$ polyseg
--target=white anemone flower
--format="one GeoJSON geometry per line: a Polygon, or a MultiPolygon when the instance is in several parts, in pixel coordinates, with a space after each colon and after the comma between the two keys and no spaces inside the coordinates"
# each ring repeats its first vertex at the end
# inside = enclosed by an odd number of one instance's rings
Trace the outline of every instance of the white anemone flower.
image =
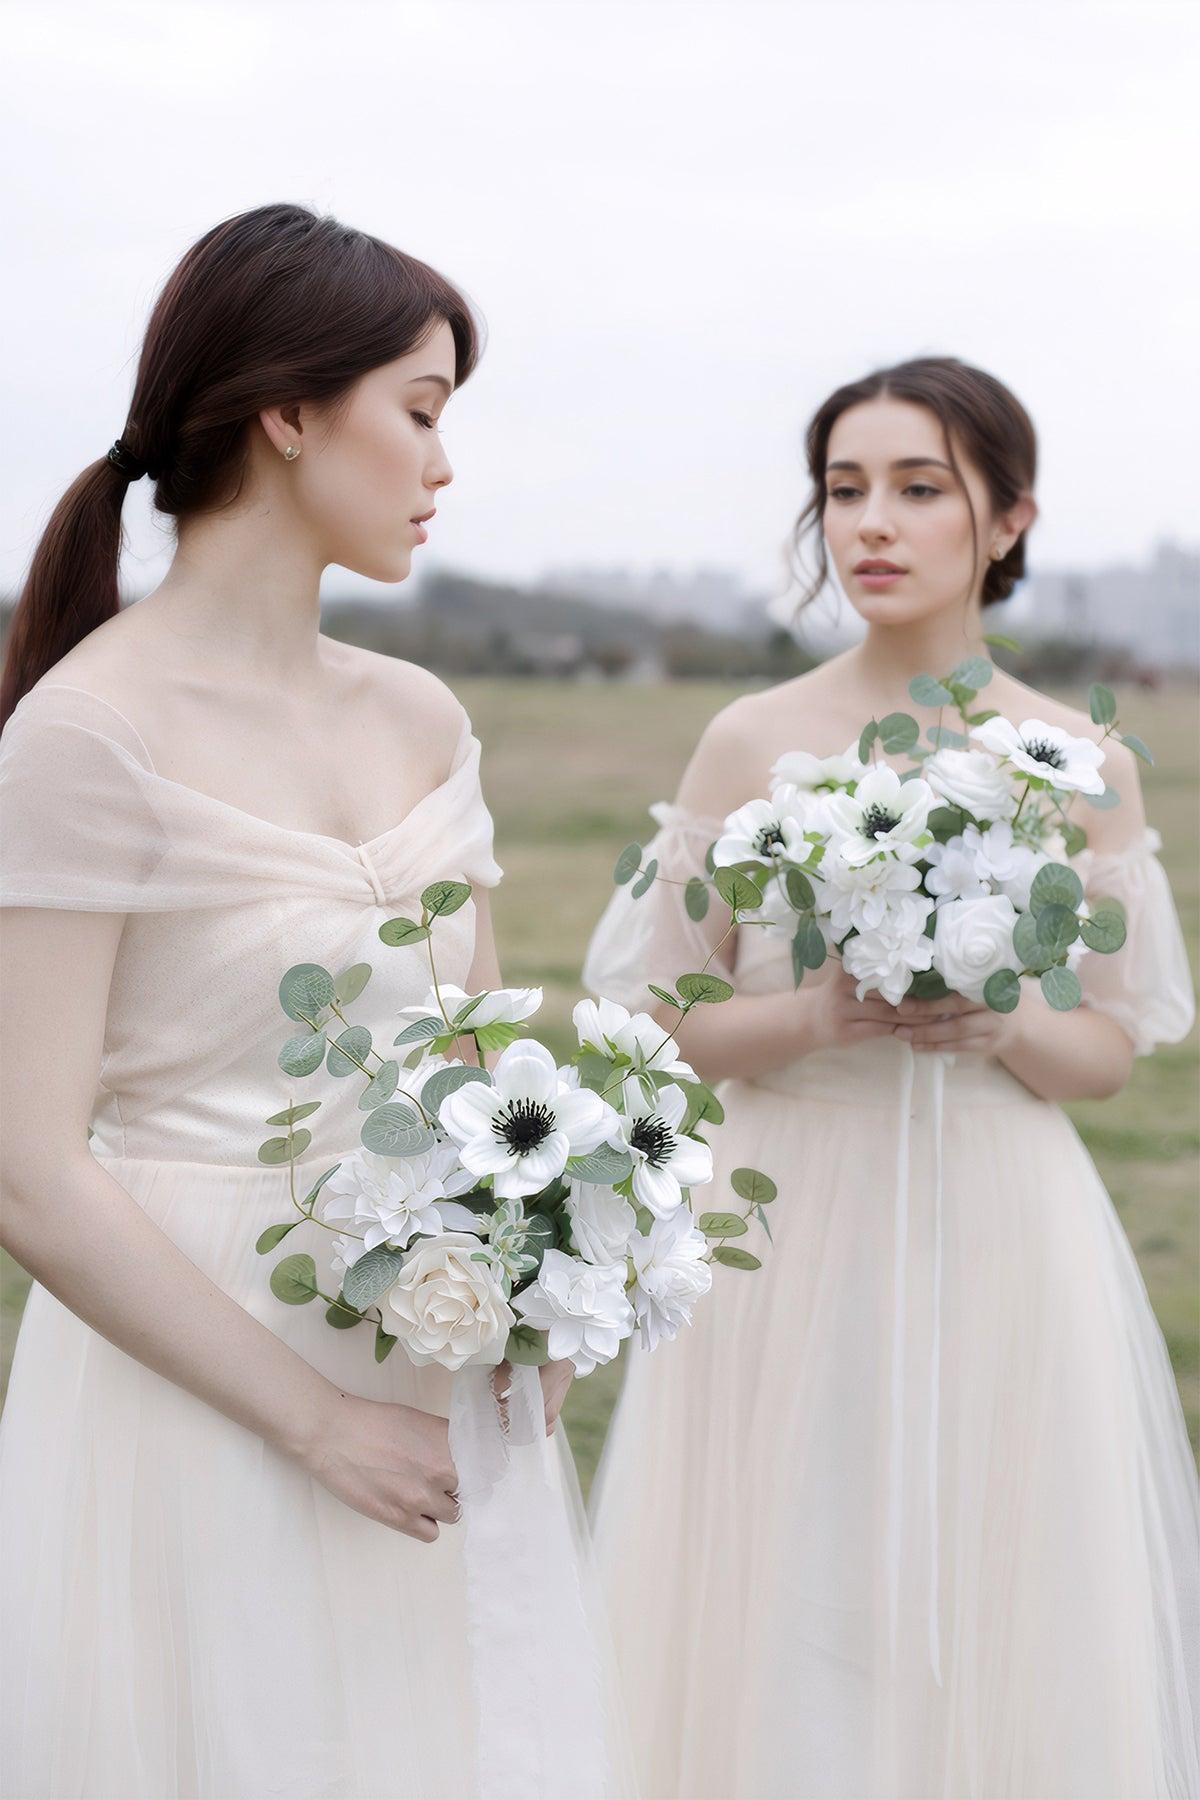
{"type": "Polygon", "coordinates": [[[667,1219],[656,1219],[648,1234],[636,1234],[629,1245],[636,1278],[631,1294],[642,1346],[648,1351],[654,1351],[660,1342],[674,1339],[681,1328],[691,1324],[694,1302],[710,1290],[713,1280],[707,1241],[694,1226],[689,1208],[678,1209],[667,1219]]]}
{"type": "Polygon", "coordinates": [[[598,1365],[611,1361],[634,1328],[634,1310],[625,1292],[626,1270],[624,1262],[596,1266],[552,1248],[546,1250],[536,1281],[510,1301],[513,1308],[531,1327],[548,1332],[548,1353],[553,1360],[571,1360],[579,1376],[588,1376],[598,1365]]]}
{"type": "Polygon", "coordinates": [[[770,800],[756,798],[730,814],[725,820],[722,833],[713,850],[713,860],[716,866],[733,866],[750,860],[770,866],[781,859],[801,863],[808,857],[810,847],[804,838],[804,827],[800,820],[770,800]]]}
{"type": "Polygon", "coordinates": [[[462,1164],[477,1176],[493,1175],[494,1191],[499,1198],[519,1198],[538,1192],[562,1173],[568,1157],[588,1153],[613,1136],[621,1123],[613,1108],[597,1094],[587,1088],[571,1088],[548,1049],[534,1040],[511,1044],[498,1058],[489,1083],[478,1081],[459,1087],[442,1102],[439,1112],[441,1125],[458,1146],[462,1164]]]}
{"type": "Polygon", "coordinates": [[[777,760],[770,771],[770,784],[773,791],[781,787],[790,792],[806,793],[822,787],[830,788],[846,786],[861,779],[870,766],[859,759],[857,738],[849,745],[843,754],[821,758],[805,751],[787,752],[777,760]]]}
{"type": "Polygon", "coordinates": [[[904,782],[889,765],[881,764],[871,769],[859,783],[853,795],[841,790],[830,795],[824,804],[842,859],[851,864],[862,864],[883,853],[891,853],[903,861],[915,861],[919,854],[918,840],[925,835],[927,820],[936,798],[931,788],[919,777],[904,782]]]}
{"type": "Polygon", "coordinates": [[[618,1132],[611,1141],[626,1148],[634,1159],[632,1186],[635,1198],[658,1218],[665,1218],[683,1203],[683,1189],[706,1184],[713,1179],[712,1151],[708,1145],[683,1133],[680,1128],[687,1109],[686,1095],[673,1083],[660,1088],[650,1101],[638,1080],[629,1077],[623,1087],[625,1113],[617,1118],[618,1132]]]}
{"type": "Polygon", "coordinates": [[[926,890],[934,896],[939,907],[959,899],[985,898],[993,890],[981,871],[976,853],[964,844],[963,835],[956,835],[943,844],[935,843],[927,847],[925,854],[930,865],[925,878],[926,890]]]}
{"type": "Polygon", "coordinates": [[[972,729],[971,736],[991,752],[1002,757],[1026,775],[1045,782],[1055,789],[1097,795],[1104,791],[1104,781],[1099,771],[1105,757],[1100,745],[1089,739],[1073,737],[1062,729],[1035,719],[1026,719],[1019,727],[998,716],[972,729]]]}
{"type": "MultiPolygon", "coordinates": [[[[416,1236],[439,1236],[447,1228],[460,1228],[465,1215],[469,1227],[475,1217],[462,1207],[447,1204],[476,1185],[474,1176],[464,1168],[454,1146],[440,1144],[421,1155],[390,1159],[361,1148],[348,1157],[321,1190],[321,1217],[327,1222],[348,1221],[362,1239],[358,1255],[386,1243],[405,1248],[416,1236]]],[[[338,1249],[347,1268],[358,1258],[346,1259],[339,1242],[338,1249]]]]}
{"type": "Polygon", "coordinates": [[[544,991],[540,988],[498,989],[474,995],[451,983],[441,983],[440,990],[431,988],[423,1004],[400,1009],[400,1016],[412,1021],[429,1017],[443,1019],[443,1011],[453,1021],[469,1002],[476,1001],[465,1023],[465,1028],[471,1030],[495,1023],[518,1023],[527,1019],[540,1009],[544,991]]]}
{"type": "Polygon", "coordinates": [[[636,1067],[655,1074],[672,1075],[694,1080],[696,1076],[691,1066],[679,1056],[679,1047],[674,1036],[666,1034],[662,1025],[647,1012],[630,1013],[617,1003],[602,998],[597,1001],[586,999],[576,1004],[572,1015],[581,1047],[591,1047],[603,1054],[628,1056],[636,1067]]]}

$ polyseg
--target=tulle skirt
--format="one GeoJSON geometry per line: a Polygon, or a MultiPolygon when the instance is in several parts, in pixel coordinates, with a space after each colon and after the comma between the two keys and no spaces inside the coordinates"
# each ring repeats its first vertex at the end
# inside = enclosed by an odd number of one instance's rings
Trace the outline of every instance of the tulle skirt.
{"type": "Polygon", "coordinates": [[[736,1165],[761,1167],[780,1184],[761,1272],[721,1271],[694,1328],[651,1358],[634,1353],[594,1493],[597,1553],[625,1683],[643,1792],[657,1800],[1181,1800],[1197,1794],[1196,1687],[1200,1577],[1196,1473],[1167,1354],[1135,1261],[1097,1172],[1069,1120],[989,1060],[916,1056],[893,1039],[809,1059],[761,1083],[724,1083],[714,1205],[736,1165]]]}
{"type": "MultiPolygon", "coordinates": [[[[3,1501],[3,1800],[465,1800],[477,1793],[476,1724],[460,1527],[443,1527],[437,1543],[423,1545],[353,1511],[263,1440],[113,1347],[35,1282],[21,1323],[0,1439],[0,1489],[3,1501]]],[[[287,1308],[268,1289],[270,1258],[256,1255],[255,1238],[266,1225],[289,1216],[285,1171],[104,1157],[97,1159],[204,1272],[333,1381],[356,1394],[450,1414],[450,1375],[438,1368],[414,1369],[399,1347],[376,1365],[367,1326],[337,1332],[324,1323],[322,1302],[287,1308]]],[[[570,1456],[561,1427],[544,1451],[578,1540],[585,1529],[570,1456]]],[[[554,1671],[539,1666],[536,1641],[528,1645],[528,1675],[553,1707],[554,1671]]],[[[610,1715],[611,1792],[625,1793],[618,1725],[610,1715]]]]}

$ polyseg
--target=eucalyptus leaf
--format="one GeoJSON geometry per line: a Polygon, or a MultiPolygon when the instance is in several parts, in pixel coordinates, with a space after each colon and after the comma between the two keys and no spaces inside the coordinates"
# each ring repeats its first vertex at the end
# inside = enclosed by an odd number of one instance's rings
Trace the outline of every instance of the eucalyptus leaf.
{"type": "Polygon", "coordinates": [[[480,1083],[491,1085],[491,1078],[486,1069],[471,1065],[454,1065],[448,1068],[435,1071],[424,1084],[421,1091],[422,1104],[428,1112],[436,1116],[443,1101],[460,1088],[466,1085],[480,1083]]]}
{"type": "Polygon", "coordinates": [[[732,1188],[738,1196],[752,1205],[768,1204],[776,1199],[778,1190],[774,1181],[759,1170],[740,1166],[732,1172],[730,1179],[732,1188]]]}
{"type": "Polygon", "coordinates": [[[964,813],[956,807],[941,805],[933,809],[928,816],[927,827],[937,841],[944,843],[948,838],[962,834],[966,820],[964,813]]]}
{"type": "Polygon", "coordinates": [[[1079,877],[1075,871],[1063,864],[1049,863],[1039,869],[1032,883],[1030,893],[1030,907],[1036,914],[1044,907],[1053,905],[1075,909],[1083,899],[1083,888],[1079,877]]]}
{"type": "Polygon", "coordinates": [[[879,723],[879,733],[883,749],[890,754],[902,754],[912,749],[920,735],[920,728],[917,721],[909,714],[902,712],[896,712],[886,715],[879,723]]]}
{"type": "Polygon", "coordinates": [[[707,1236],[716,1238],[741,1236],[747,1232],[748,1227],[746,1221],[741,1215],[730,1212],[708,1212],[701,1215],[697,1222],[699,1230],[707,1236]]]}
{"type": "Polygon", "coordinates": [[[359,963],[350,966],[339,974],[335,983],[335,994],[339,1004],[347,1005],[357,998],[365,988],[372,974],[371,964],[359,963]]]}
{"type": "Polygon", "coordinates": [[[388,1333],[381,1324],[377,1324],[374,1349],[374,1356],[377,1363],[382,1363],[394,1347],[398,1340],[397,1335],[388,1333]]]}
{"type": "Polygon", "coordinates": [[[264,1123],[292,1126],[319,1109],[321,1104],[320,1100],[307,1102],[295,1107],[290,1106],[283,1111],[267,1118],[264,1123]]]}
{"type": "MultiPolygon", "coordinates": [[[[677,1010],[681,1010],[681,1002],[666,990],[653,983],[647,983],[648,991],[665,1004],[668,1004],[677,1010]]],[[[704,901],[707,907],[707,894],[704,901]]]]}
{"type": "Polygon", "coordinates": [[[998,709],[987,708],[977,711],[967,715],[967,722],[974,727],[979,726],[1001,715],[998,709]]]}
{"type": "Polygon", "coordinates": [[[478,1027],[469,1033],[475,1040],[480,1049],[485,1052],[503,1050],[522,1036],[523,1028],[520,1024],[500,1020],[478,1027]]]}
{"type": "Polygon", "coordinates": [[[983,688],[992,680],[994,672],[993,666],[988,659],[973,654],[964,659],[951,674],[950,682],[958,685],[967,686],[977,691],[983,688]]]}
{"type": "Polygon", "coordinates": [[[513,1327],[506,1342],[504,1356],[508,1363],[519,1366],[541,1366],[550,1361],[547,1333],[538,1331],[524,1323],[513,1327]]]}
{"type": "Polygon", "coordinates": [[[1120,741],[1149,766],[1154,766],[1154,757],[1142,739],[1132,734],[1125,734],[1120,737],[1120,741]]]}
{"type": "Polygon", "coordinates": [[[822,967],[827,957],[827,946],[815,919],[812,915],[802,918],[792,941],[793,962],[806,970],[816,970],[822,967]]]}
{"type": "Polygon", "coordinates": [[[393,1041],[394,1047],[417,1043],[423,1043],[441,1036],[446,1029],[444,1019],[428,1016],[417,1020],[406,1027],[393,1041]]]}
{"type": "Polygon", "coordinates": [[[306,1196],[303,1205],[310,1211],[321,1189],[325,1184],[337,1171],[342,1166],[340,1161],[322,1173],[306,1196]]]}
{"type": "Polygon", "coordinates": [[[703,1082],[682,1077],[676,1077],[676,1083],[684,1093],[688,1103],[686,1112],[680,1127],[681,1132],[685,1135],[691,1134],[699,1123],[707,1122],[716,1125],[723,1124],[725,1117],[724,1107],[712,1089],[703,1082]]]}
{"type": "Polygon", "coordinates": [[[1075,973],[1065,967],[1055,966],[1041,974],[1040,983],[1043,994],[1050,1006],[1057,1011],[1071,1010],[1080,1004],[1082,997],[1081,985],[1075,973]]]}
{"type": "Polygon", "coordinates": [[[260,1254],[265,1254],[277,1246],[288,1233],[304,1221],[298,1218],[293,1220],[270,1226],[261,1233],[256,1242],[256,1251],[260,1254]]]}
{"type": "Polygon", "coordinates": [[[1039,973],[1048,968],[1055,959],[1053,954],[1046,949],[1038,936],[1036,916],[1029,912],[1020,914],[1013,931],[1014,951],[1024,969],[1039,973]]]}
{"type": "Polygon", "coordinates": [[[359,1110],[368,1110],[389,1100],[396,1089],[399,1077],[399,1064],[395,1059],[389,1059],[382,1064],[360,1096],[357,1103],[359,1110]]]}
{"type": "Polygon", "coordinates": [[[341,1078],[351,1075],[359,1064],[364,1062],[370,1051],[372,1039],[370,1030],[363,1026],[352,1026],[343,1031],[329,1048],[326,1063],[327,1072],[334,1077],[341,1078]]]}
{"type": "Polygon", "coordinates": [[[436,1143],[435,1134],[421,1122],[413,1108],[393,1101],[372,1110],[365,1118],[360,1135],[363,1146],[376,1154],[401,1157],[422,1154],[436,1143]]]}
{"type": "Polygon", "coordinates": [[[918,705],[929,708],[940,708],[953,704],[953,696],[946,686],[929,674],[919,674],[909,683],[909,696],[918,705]]]}
{"type": "Polygon", "coordinates": [[[945,998],[951,992],[941,975],[935,970],[915,972],[904,997],[924,1000],[945,998]]]}
{"type": "Polygon", "coordinates": [[[719,1245],[712,1252],[713,1260],[727,1267],[744,1270],[754,1270],[762,1267],[761,1260],[749,1252],[735,1246],[719,1245]]]}
{"type": "Polygon", "coordinates": [[[456,912],[471,898],[471,887],[466,883],[443,880],[429,885],[421,894],[421,905],[430,918],[447,917],[456,912]]]}
{"type": "Polygon", "coordinates": [[[733,910],[741,911],[756,910],[762,906],[762,895],[757,885],[746,876],[729,867],[718,867],[714,877],[714,884],[719,894],[733,910]]]}
{"type": "Polygon", "coordinates": [[[278,1053],[277,1062],[282,1072],[295,1077],[305,1076],[314,1072],[323,1062],[327,1047],[326,1033],[323,1028],[315,1032],[306,1031],[289,1038],[278,1053]]]}
{"type": "Polygon", "coordinates": [[[642,850],[640,844],[631,843],[622,850],[614,868],[613,877],[615,883],[622,886],[631,881],[641,867],[642,850]]]}
{"type": "Polygon", "coordinates": [[[332,977],[323,966],[312,964],[298,964],[286,971],[279,984],[279,1001],[287,1016],[298,1021],[313,1019],[326,1007],[333,1003],[335,996],[335,985],[332,977]]]}
{"type": "Polygon", "coordinates": [[[1006,1014],[1014,1010],[1020,1001],[1020,976],[1011,969],[1005,968],[994,971],[988,978],[983,988],[983,997],[988,1007],[999,1013],[1006,1014]]]}
{"type": "Polygon", "coordinates": [[[815,896],[813,887],[807,876],[799,869],[791,867],[786,871],[785,884],[788,901],[795,911],[800,912],[813,908],[815,902],[815,896]]]}
{"type": "Polygon", "coordinates": [[[643,897],[652,887],[658,871],[658,861],[652,858],[639,878],[630,889],[631,896],[635,899],[643,897]]]}
{"type": "Polygon", "coordinates": [[[426,940],[430,935],[429,927],[407,918],[400,917],[384,921],[378,929],[378,936],[383,943],[390,947],[402,947],[426,940]]]}
{"type": "Polygon", "coordinates": [[[346,1304],[343,1296],[340,1296],[326,1308],[325,1322],[336,1329],[349,1329],[363,1322],[363,1314],[346,1304]]]}
{"type": "Polygon", "coordinates": [[[302,1155],[312,1141],[312,1134],[306,1129],[302,1128],[284,1137],[271,1138],[258,1148],[258,1162],[268,1166],[278,1166],[296,1159],[302,1155]]]}
{"type": "Polygon", "coordinates": [[[879,725],[873,718],[863,729],[860,735],[857,752],[859,762],[865,764],[869,759],[871,750],[879,735],[879,725]]]}
{"type": "Polygon", "coordinates": [[[348,1302],[359,1311],[375,1302],[393,1286],[401,1271],[405,1260],[405,1252],[388,1245],[380,1245],[364,1253],[346,1272],[343,1282],[343,1291],[348,1302]]]}
{"type": "Polygon", "coordinates": [[[696,922],[702,921],[706,917],[710,903],[709,891],[706,883],[699,876],[691,876],[686,885],[684,895],[685,909],[690,919],[696,922]]]}
{"type": "Polygon", "coordinates": [[[1023,654],[1023,647],[1020,642],[1009,636],[998,633],[993,634],[985,634],[983,641],[991,648],[1006,650],[1014,654],[1023,654]]]}
{"type": "Polygon", "coordinates": [[[964,734],[952,728],[934,725],[928,728],[927,737],[938,749],[961,749],[967,747],[968,739],[964,734]]]}
{"type": "Polygon", "coordinates": [[[1071,857],[1077,856],[1087,846],[1087,835],[1085,830],[1073,821],[1065,820],[1062,826],[1066,856],[1071,857]]]}
{"type": "Polygon", "coordinates": [[[1111,810],[1120,804],[1120,793],[1115,789],[1108,786],[1098,795],[1086,793],[1082,796],[1087,804],[1097,810],[1111,810]]]}
{"type": "Polygon", "coordinates": [[[570,1178],[591,1184],[612,1186],[627,1179],[633,1172],[634,1165],[632,1156],[626,1151],[616,1149],[608,1145],[601,1145],[591,1152],[581,1157],[569,1160],[565,1172],[570,1178]]]}
{"type": "Polygon", "coordinates": [[[1126,939],[1125,921],[1115,911],[1099,910],[1080,922],[1080,935],[1089,949],[1104,954],[1114,953],[1122,947],[1126,939]]]}
{"type": "Polygon", "coordinates": [[[702,972],[684,974],[676,980],[676,989],[686,1002],[717,1003],[727,1001],[735,993],[732,985],[721,978],[702,972]]]}
{"type": "Polygon", "coordinates": [[[270,1277],[270,1288],[277,1298],[287,1304],[296,1305],[308,1303],[319,1295],[315,1264],[312,1256],[306,1253],[295,1253],[281,1260],[272,1270],[270,1277]]]}
{"type": "Polygon", "coordinates": [[[1100,683],[1093,683],[1089,690],[1089,709],[1091,718],[1094,723],[1101,725],[1111,724],[1116,718],[1116,699],[1111,689],[1100,683]]]}

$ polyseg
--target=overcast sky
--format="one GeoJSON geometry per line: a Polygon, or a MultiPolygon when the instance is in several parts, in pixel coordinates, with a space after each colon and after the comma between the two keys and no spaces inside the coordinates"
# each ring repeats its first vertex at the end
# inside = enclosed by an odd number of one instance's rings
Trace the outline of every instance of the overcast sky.
{"type": "MultiPolygon", "coordinates": [[[[907,0],[738,1],[468,0],[381,4],[187,0],[25,6],[6,0],[3,159],[8,177],[3,347],[6,421],[0,443],[0,585],[17,582],[50,504],[122,428],[144,321],[163,278],[191,241],[220,217],[272,199],[306,200],[431,261],[466,288],[488,321],[486,358],[445,415],[446,441],[457,475],[425,556],[490,577],[529,577],[551,564],[724,565],[768,590],[803,486],[799,447],[805,418],[830,388],[882,362],[921,352],[956,352],[1008,380],[1034,414],[1044,449],[1034,561],[1090,566],[1145,554],[1160,535],[1196,542],[1198,380],[1195,309],[1198,36],[1193,5],[907,0]]],[[[131,584],[151,586],[164,538],[149,524],[146,483],[129,500],[131,584]]]]}

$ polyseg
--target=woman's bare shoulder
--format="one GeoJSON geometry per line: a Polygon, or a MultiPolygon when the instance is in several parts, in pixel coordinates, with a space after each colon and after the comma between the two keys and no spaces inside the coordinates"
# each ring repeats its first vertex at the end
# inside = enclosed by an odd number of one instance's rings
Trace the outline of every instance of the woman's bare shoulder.
{"type": "Polygon", "coordinates": [[[805,747],[808,741],[823,743],[827,734],[823,725],[829,681],[823,666],[779,684],[740,695],[715,715],[704,730],[683,777],[677,799],[683,807],[713,816],[721,816],[765,791],[771,766],[786,749],[805,747]]]}

